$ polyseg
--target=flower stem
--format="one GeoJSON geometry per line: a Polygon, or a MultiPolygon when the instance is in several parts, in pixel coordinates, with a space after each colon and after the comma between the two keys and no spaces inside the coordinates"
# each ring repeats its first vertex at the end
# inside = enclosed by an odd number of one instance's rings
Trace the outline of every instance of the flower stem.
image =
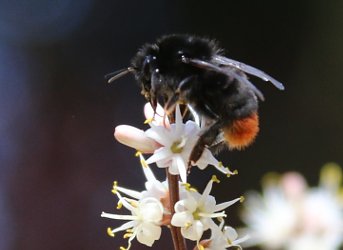
{"type": "MultiPolygon", "coordinates": [[[[166,171],[168,180],[169,190],[170,208],[172,216],[175,212],[174,207],[176,202],[179,200],[179,192],[178,175],[172,175],[168,172],[168,168],[166,171]]],[[[174,247],[175,250],[187,250],[186,244],[184,239],[181,234],[181,229],[177,227],[170,225],[171,234],[173,239],[174,247]]]]}
{"type": "MultiPolygon", "coordinates": [[[[167,168],[166,170],[166,175],[168,179],[169,193],[170,211],[172,217],[175,212],[174,206],[179,200],[179,176],[177,175],[171,175],[168,170],[167,168]]],[[[185,239],[183,237],[181,233],[181,229],[179,227],[175,227],[172,225],[170,225],[171,234],[173,239],[174,249],[177,250],[187,250],[185,239]]],[[[176,112],[171,112],[168,116],[169,120],[171,123],[175,123],[175,119],[174,114],[176,112]]]]}

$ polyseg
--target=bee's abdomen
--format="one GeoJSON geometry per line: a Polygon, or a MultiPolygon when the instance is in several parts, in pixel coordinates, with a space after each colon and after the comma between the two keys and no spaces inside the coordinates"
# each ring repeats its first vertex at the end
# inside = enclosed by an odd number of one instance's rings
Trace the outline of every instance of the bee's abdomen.
{"type": "Polygon", "coordinates": [[[248,146],[253,142],[257,135],[259,131],[259,119],[257,113],[253,113],[253,114],[247,117],[239,119],[234,121],[229,125],[223,128],[224,136],[225,139],[228,145],[229,149],[236,149],[240,150],[248,146]]]}

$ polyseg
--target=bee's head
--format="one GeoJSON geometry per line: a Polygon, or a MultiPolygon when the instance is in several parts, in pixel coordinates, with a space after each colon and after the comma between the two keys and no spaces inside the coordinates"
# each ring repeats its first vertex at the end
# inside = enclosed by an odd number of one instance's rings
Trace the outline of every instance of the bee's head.
{"type": "Polygon", "coordinates": [[[142,89],[142,93],[146,98],[146,99],[150,101],[151,97],[150,98],[151,83],[153,75],[158,73],[159,69],[158,62],[158,53],[159,49],[157,45],[153,44],[145,44],[137,53],[134,57],[131,62],[131,66],[135,71],[134,73],[137,81],[141,84],[142,89]]]}
{"type": "MultiPolygon", "coordinates": [[[[166,35],[157,40],[156,44],[146,44],[141,48],[131,62],[134,69],[146,78],[151,78],[151,73],[157,70],[162,74],[173,75],[181,73],[182,69],[185,68],[185,64],[182,62],[182,58],[197,59],[207,61],[211,60],[212,56],[221,52],[215,41],[209,39],[187,35],[166,35]]],[[[141,80],[140,76],[138,80],[141,80]]]]}
{"type": "Polygon", "coordinates": [[[168,35],[162,37],[154,44],[145,44],[137,53],[131,61],[131,67],[133,68],[136,79],[141,84],[142,93],[149,102],[156,102],[156,98],[162,98],[162,101],[173,94],[182,80],[192,75],[196,75],[203,70],[190,64],[185,63],[185,59],[198,59],[204,61],[210,61],[214,55],[217,55],[220,51],[217,45],[214,41],[209,39],[186,35],[168,35]]]}

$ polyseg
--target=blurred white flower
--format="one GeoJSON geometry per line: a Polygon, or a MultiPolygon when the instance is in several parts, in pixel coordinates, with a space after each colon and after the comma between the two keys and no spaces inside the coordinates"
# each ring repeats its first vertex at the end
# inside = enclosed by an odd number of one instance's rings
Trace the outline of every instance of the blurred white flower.
{"type": "Polygon", "coordinates": [[[175,213],[172,218],[171,222],[172,226],[181,227],[181,233],[184,238],[199,242],[204,232],[209,229],[216,230],[218,227],[213,220],[215,218],[222,218],[227,216],[223,210],[237,202],[241,200],[241,198],[238,198],[231,201],[225,202],[220,204],[216,204],[215,197],[209,195],[210,191],[211,191],[213,182],[217,180],[215,176],[209,181],[206,187],[202,194],[198,193],[196,190],[192,189],[187,192],[187,197],[178,201],[175,205],[175,213]]]}
{"type": "Polygon", "coordinates": [[[342,179],[342,170],[335,164],[327,164],[322,170],[320,177],[320,185],[315,188],[309,188],[301,175],[297,173],[288,173],[278,178],[269,176],[263,186],[263,194],[251,193],[247,195],[242,218],[248,227],[243,230],[251,236],[251,238],[246,245],[259,245],[264,249],[305,250],[338,250],[343,242],[343,218],[342,179]]]}

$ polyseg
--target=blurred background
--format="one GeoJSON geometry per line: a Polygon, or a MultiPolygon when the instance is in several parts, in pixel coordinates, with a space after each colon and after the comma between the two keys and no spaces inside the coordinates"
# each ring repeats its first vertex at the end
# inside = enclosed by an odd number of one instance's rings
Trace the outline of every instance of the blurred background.
{"type": "MultiPolygon", "coordinates": [[[[214,1],[181,1],[157,0],[147,1],[87,0],[77,1],[67,0],[49,1],[38,0],[34,1],[0,1],[0,215],[0,250],[115,249],[126,243],[119,235],[114,239],[106,236],[106,227],[120,226],[117,222],[100,218],[101,211],[113,212],[117,201],[110,191],[113,180],[118,180],[122,186],[140,190],[144,184],[142,171],[133,151],[114,141],[113,132],[116,125],[129,124],[145,129],[142,111],[144,100],[132,76],[124,77],[110,86],[102,79],[105,74],[127,66],[139,47],[146,42],[152,42],[162,34],[185,33],[202,35],[217,39],[225,50],[227,56],[262,69],[285,84],[286,90],[282,92],[257,78],[252,81],[265,93],[266,101],[260,105],[261,132],[254,145],[243,152],[223,152],[219,158],[233,169],[238,169],[240,174],[214,187],[219,202],[243,195],[248,189],[260,189],[260,178],[268,171],[284,172],[295,169],[304,175],[311,185],[317,183],[319,169],[327,160],[343,164],[343,100],[343,1],[214,1]]],[[[192,171],[191,182],[201,190],[215,171],[209,170],[205,172],[192,171]]],[[[170,232],[165,231],[162,239],[154,245],[155,249],[171,249],[170,232]]],[[[237,206],[228,210],[230,224],[236,226],[241,225],[237,206]]],[[[135,243],[132,249],[148,249],[135,243]]],[[[156,170],[157,175],[164,176],[163,171],[156,170]]]]}

